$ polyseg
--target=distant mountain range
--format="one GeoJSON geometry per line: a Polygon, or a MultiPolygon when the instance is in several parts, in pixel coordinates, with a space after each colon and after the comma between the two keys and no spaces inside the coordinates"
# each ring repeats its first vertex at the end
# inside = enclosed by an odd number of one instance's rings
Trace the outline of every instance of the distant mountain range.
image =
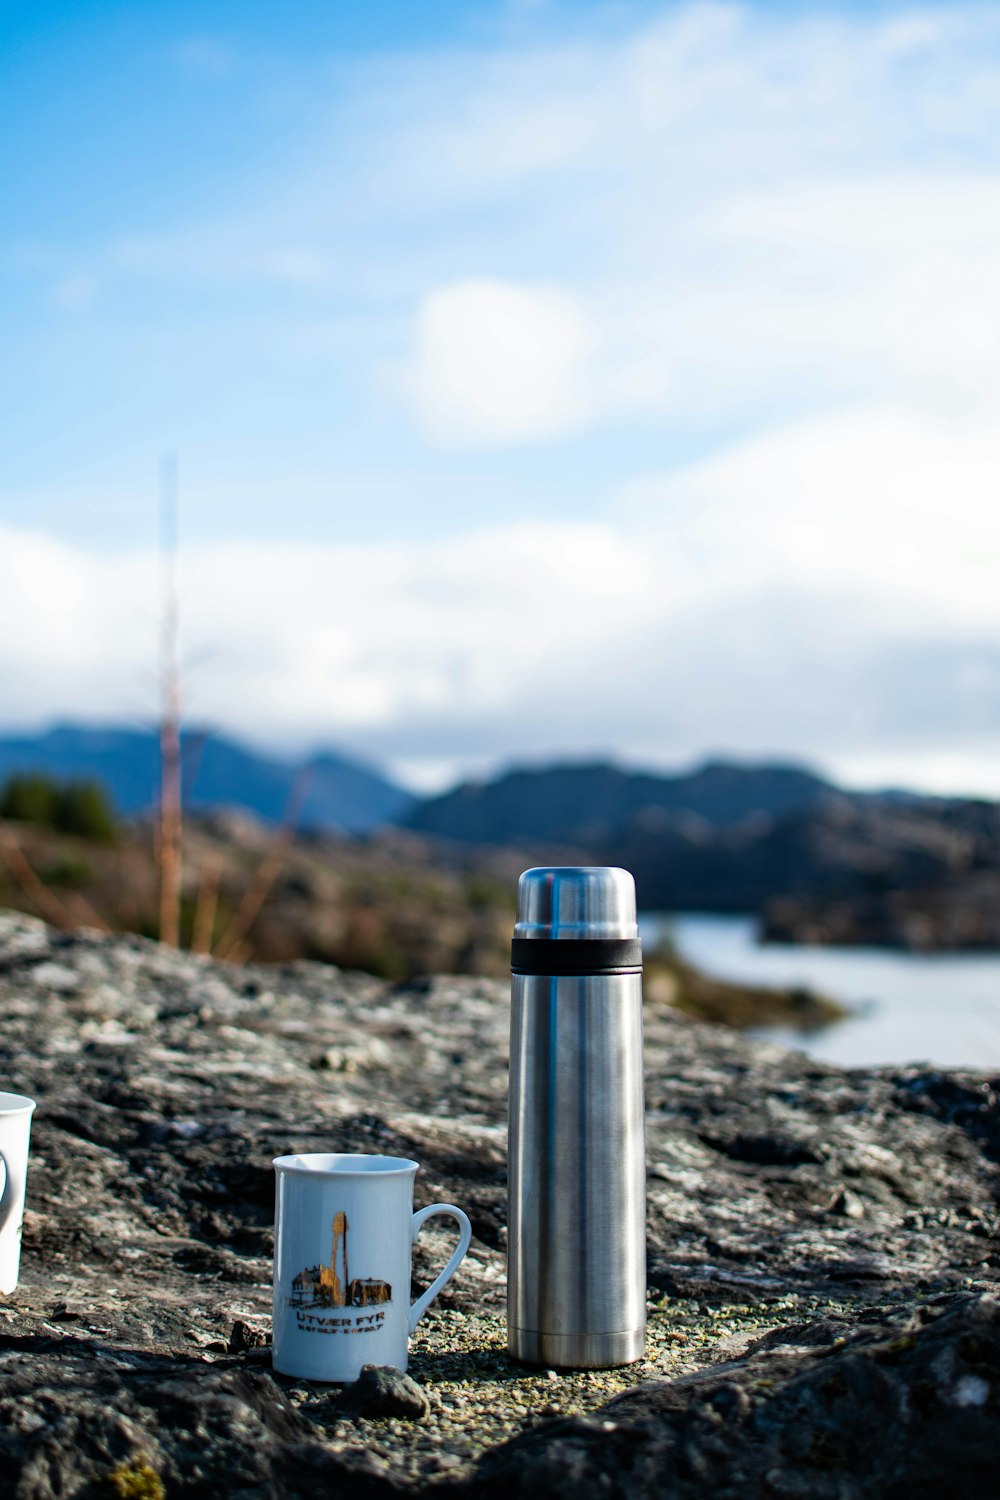
{"type": "Polygon", "coordinates": [[[884,943],[927,948],[1000,946],[1000,805],[976,799],[931,797],[897,790],[874,793],[847,792],[801,767],[711,762],[686,775],[670,776],[631,773],[605,765],[575,765],[507,773],[489,784],[467,784],[441,797],[415,804],[406,817],[410,827],[442,839],[521,846],[527,861],[550,849],[558,860],[620,865],[634,873],[640,907],[649,910],[705,910],[760,913],[771,935],[807,941],[884,943]]]}
{"type": "MultiPolygon", "coordinates": [[[[241,807],[270,822],[282,819],[294,792],[299,801],[298,821],[304,828],[332,828],[359,833],[392,823],[452,842],[540,849],[561,847],[596,853],[627,843],[677,834],[703,842],[706,831],[741,825],[749,818],[773,819],[839,795],[830,783],[802,767],[711,762],[687,774],[667,775],[625,770],[610,764],[567,764],[532,770],[512,770],[487,783],[464,784],[441,796],[419,800],[371,766],[330,751],[298,762],[264,754],[223,735],[192,729],[183,740],[184,805],[193,810],[241,807]]],[[[104,785],[122,813],[135,814],[156,805],[160,768],[158,733],[154,729],[93,728],[64,723],[38,735],[0,738],[0,781],[16,771],[37,770],[63,779],[94,778],[104,785]]]]}
{"type": "Polygon", "coordinates": [[[569,764],[534,770],[513,770],[486,784],[467,783],[444,795],[414,804],[405,818],[407,825],[419,831],[465,842],[500,844],[559,844],[589,848],[604,847],[632,827],[653,832],[674,826],[678,818],[715,828],[738,823],[753,815],[772,817],[812,805],[837,792],[830,783],[803,768],[778,765],[752,766],[710,761],[693,772],[669,776],[627,771],[609,764],[569,764]]]}
{"type": "MultiPolygon", "coordinates": [[[[786,895],[803,881],[810,890],[830,871],[813,849],[813,829],[830,815],[859,801],[807,769],[786,765],[751,766],[714,760],[688,773],[668,776],[626,771],[606,764],[568,765],[532,770],[514,770],[487,784],[466,784],[442,796],[414,804],[406,816],[407,826],[424,834],[461,843],[512,845],[524,848],[526,859],[620,865],[635,874],[640,906],[649,909],[758,910],[774,894],[786,895]]],[[[852,844],[848,859],[858,853],[852,844]]]]}
{"type": "MultiPolygon", "coordinates": [[[[299,762],[268,756],[221,735],[193,730],[183,738],[184,804],[194,811],[238,806],[272,822],[281,821],[293,797],[299,801],[297,821],[304,828],[334,828],[357,834],[399,819],[406,814],[414,798],[368,765],[330,752],[299,762]]],[[[0,739],[0,781],[15,771],[41,771],[62,779],[93,778],[101,781],[122,813],[131,814],[150,809],[158,799],[160,769],[158,733],[153,730],[84,727],[66,724],[39,735],[0,739]]]]}
{"type": "MultiPolygon", "coordinates": [[[[183,743],[185,803],[193,812],[240,807],[269,822],[279,822],[293,802],[300,828],[366,835],[392,824],[422,840],[427,865],[461,868],[491,848],[515,855],[514,861],[624,865],[635,874],[640,906],[648,910],[707,910],[761,913],[769,932],[814,941],[867,941],[943,947],[1000,945],[1000,805],[971,799],[946,799],[901,792],[847,793],[807,769],[792,765],[745,765],[715,760],[685,774],[660,775],[603,764],[572,764],[509,771],[486,783],[468,783],[438,797],[419,800],[366,764],[331,752],[298,762],[264,755],[221,735],[190,732],[183,743]]],[[[122,813],[137,814],[156,805],[160,753],[156,731],[62,725],[38,736],[0,739],[0,782],[13,771],[40,770],[64,779],[96,778],[106,786],[122,813]]]]}

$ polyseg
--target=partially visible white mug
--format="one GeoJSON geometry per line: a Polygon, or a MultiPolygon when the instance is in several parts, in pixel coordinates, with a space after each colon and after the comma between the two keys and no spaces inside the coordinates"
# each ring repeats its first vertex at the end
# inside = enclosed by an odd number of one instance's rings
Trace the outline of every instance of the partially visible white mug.
{"type": "Polygon", "coordinates": [[[273,1366],[280,1373],[308,1379],[341,1383],[355,1380],[365,1364],[389,1364],[406,1371],[409,1338],[421,1316],[454,1273],[469,1248],[472,1227],[466,1214],[454,1205],[438,1203],[412,1212],[413,1183],[419,1164],[407,1159],[373,1155],[309,1154],[275,1158],[276,1180],[274,1283],[273,1366]],[[459,1243],[443,1271],[411,1307],[409,1299],[412,1245],[424,1221],[435,1215],[451,1216],[460,1224],[459,1243]]]}
{"type": "Polygon", "coordinates": [[[31,1117],[36,1102],[24,1096],[0,1092],[0,1167],[3,1171],[3,1189],[0,1195],[0,1294],[12,1293],[17,1287],[25,1195],[31,1117]]]}

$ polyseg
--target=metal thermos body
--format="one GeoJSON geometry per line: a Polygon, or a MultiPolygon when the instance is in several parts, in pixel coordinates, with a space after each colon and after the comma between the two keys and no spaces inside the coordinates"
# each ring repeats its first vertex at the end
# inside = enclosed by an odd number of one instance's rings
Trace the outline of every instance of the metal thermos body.
{"type": "Polygon", "coordinates": [[[645,1335],[645,1185],[641,965],[633,878],[621,868],[531,868],[520,877],[513,944],[509,1129],[508,1288],[508,1347],[514,1358],[531,1363],[574,1368],[619,1366],[643,1358],[645,1335]]]}

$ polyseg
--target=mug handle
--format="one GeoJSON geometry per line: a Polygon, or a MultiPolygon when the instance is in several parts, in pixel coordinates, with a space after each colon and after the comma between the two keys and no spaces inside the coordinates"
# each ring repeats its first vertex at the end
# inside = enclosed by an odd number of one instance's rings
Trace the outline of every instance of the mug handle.
{"type": "Polygon", "coordinates": [[[438,1215],[444,1215],[455,1219],[460,1227],[459,1243],[447,1264],[430,1286],[409,1308],[409,1333],[412,1334],[418,1321],[457,1269],[469,1248],[472,1235],[471,1223],[465,1212],[456,1206],[437,1202],[412,1214],[411,1227],[411,1246],[415,1241],[421,1227],[428,1218],[438,1215]]]}
{"type": "Polygon", "coordinates": [[[5,1178],[3,1192],[0,1196],[0,1233],[6,1228],[14,1212],[18,1196],[17,1185],[14,1180],[10,1163],[7,1157],[0,1150],[0,1161],[3,1165],[5,1178]]]}

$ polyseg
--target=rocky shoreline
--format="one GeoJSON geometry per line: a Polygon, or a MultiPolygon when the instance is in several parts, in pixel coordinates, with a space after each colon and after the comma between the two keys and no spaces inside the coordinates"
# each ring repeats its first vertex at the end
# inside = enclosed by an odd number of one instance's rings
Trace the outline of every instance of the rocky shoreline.
{"type": "MultiPolygon", "coordinates": [[[[507,988],[501,980],[438,977],[395,984],[310,963],[241,968],[166,950],[141,938],[54,932],[27,916],[0,914],[0,1079],[37,1099],[20,1288],[0,1304],[0,1471],[14,1500],[81,1497],[391,1495],[396,1493],[837,1496],[989,1493],[1000,1445],[1000,1109],[995,1078],[918,1068],[842,1071],[647,1004],[649,1343],[644,1364],[617,1371],[562,1373],[516,1367],[505,1354],[503,1308],[507,988]],[[473,1251],[413,1340],[410,1372],[428,1401],[423,1417],[364,1415],[333,1389],[272,1376],[268,1355],[273,1155],[307,1149],[386,1151],[419,1159],[418,1204],[442,1197],[465,1205],[474,1223],[473,1251]]],[[[418,1241],[414,1280],[425,1285],[449,1242],[446,1230],[418,1241]]]]}
{"type": "Polygon", "coordinates": [[[761,919],[761,934],[763,941],[833,946],[873,946],[920,953],[1000,952],[1000,876],[990,871],[964,875],[960,880],[927,889],[891,889],[823,899],[802,895],[774,899],[765,905],[761,919]]]}
{"type": "MultiPolygon", "coordinates": [[[[530,863],[579,863],[580,850],[506,850],[447,843],[399,830],[384,830],[366,840],[327,834],[299,835],[277,849],[275,831],[247,815],[221,814],[186,819],[182,858],[181,946],[269,965],[309,959],[399,982],[431,971],[507,979],[518,875],[530,863]],[[239,921],[249,892],[261,898],[250,921],[239,921]],[[233,924],[243,935],[232,941],[233,924]]],[[[100,924],[109,931],[155,936],[159,930],[159,879],[152,824],[141,821],[120,825],[114,844],[103,844],[32,825],[0,821],[0,905],[43,916],[65,930],[100,924]]],[[[843,1016],[844,1010],[823,995],[731,983],[696,972],[665,942],[646,954],[647,990],[698,1019],[749,1027],[815,1028],[843,1016]]]]}

